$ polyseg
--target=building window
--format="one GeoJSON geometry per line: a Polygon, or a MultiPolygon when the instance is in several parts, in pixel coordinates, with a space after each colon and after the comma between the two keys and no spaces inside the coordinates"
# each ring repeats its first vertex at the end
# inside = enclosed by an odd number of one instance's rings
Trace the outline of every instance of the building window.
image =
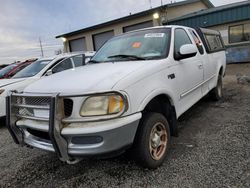
{"type": "Polygon", "coordinates": [[[229,29],[229,41],[230,43],[234,43],[241,42],[250,41],[250,23],[246,24],[243,24],[234,26],[230,26],[229,29]]]}

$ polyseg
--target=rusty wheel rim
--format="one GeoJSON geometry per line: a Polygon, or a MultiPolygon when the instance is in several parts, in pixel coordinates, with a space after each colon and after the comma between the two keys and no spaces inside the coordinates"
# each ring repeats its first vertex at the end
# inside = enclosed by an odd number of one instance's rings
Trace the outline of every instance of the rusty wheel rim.
{"type": "Polygon", "coordinates": [[[149,145],[150,152],[151,156],[154,160],[160,160],[165,153],[167,146],[168,140],[167,131],[165,127],[162,123],[158,122],[153,127],[150,134],[149,145]]]}

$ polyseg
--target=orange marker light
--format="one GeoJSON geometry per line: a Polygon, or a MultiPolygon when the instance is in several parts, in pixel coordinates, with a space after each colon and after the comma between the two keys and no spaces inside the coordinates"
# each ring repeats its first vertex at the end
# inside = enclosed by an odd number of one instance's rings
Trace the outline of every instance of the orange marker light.
{"type": "Polygon", "coordinates": [[[108,113],[111,114],[115,114],[120,112],[120,110],[121,112],[124,106],[124,103],[122,97],[118,96],[110,96],[109,99],[109,104],[108,113]]]}

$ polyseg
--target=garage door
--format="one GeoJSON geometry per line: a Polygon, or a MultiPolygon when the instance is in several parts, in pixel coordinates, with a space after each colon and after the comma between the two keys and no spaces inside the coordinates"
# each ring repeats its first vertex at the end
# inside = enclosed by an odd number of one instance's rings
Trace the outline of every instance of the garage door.
{"type": "Polygon", "coordinates": [[[78,39],[70,40],[69,43],[70,51],[72,52],[81,51],[85,51],[87,50],[86,46],[86,42],[85,38],[80,38],[78,39]]]}
{"type": "Polygon", "coordinates": [[[153,27],[153,21],[148,21],[146,22],[145,22],[137,24],[132,25],[125,27],[123,27],[123,31],[124,33],[127,32],[135,30],[149,27],[153,27]]]}
{"type": "Polygon", "coordinates": [[[95,51],[99,49],[105,42],[114,36],[114,32],[113,30],[111,31],[106,32],[93,35],[93,39],[94,47],[95,51]]]}

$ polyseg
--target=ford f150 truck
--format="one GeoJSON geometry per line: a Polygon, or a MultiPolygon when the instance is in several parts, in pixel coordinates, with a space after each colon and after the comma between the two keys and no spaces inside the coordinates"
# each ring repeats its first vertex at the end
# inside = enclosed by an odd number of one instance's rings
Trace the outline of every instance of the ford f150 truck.
{"type": "Polygon", "coordinates": [[[73,70],[65,71],[39,80],[25,88],[22,93],[14,92],[10,93],[7,98],[7,126],[15,142],[21,145],[27,145],[49,151],[56,152],[61,160],[70,163],[75,163],[84,157],[116,155],[128,150],[142,166],[149,168],[156,168],[162,164],[169,148],[171,136],[176,136],[178,132],[177,118],[203,97],[209,93],[213,99],[219,100],[222,96],[222,81],[225,71],[225,52],[223,43],[219,32],[205,29],[196,29],[180,26],[159,26],[130,32],[114,37],[104,44],[86,66],[73,70]]]}

